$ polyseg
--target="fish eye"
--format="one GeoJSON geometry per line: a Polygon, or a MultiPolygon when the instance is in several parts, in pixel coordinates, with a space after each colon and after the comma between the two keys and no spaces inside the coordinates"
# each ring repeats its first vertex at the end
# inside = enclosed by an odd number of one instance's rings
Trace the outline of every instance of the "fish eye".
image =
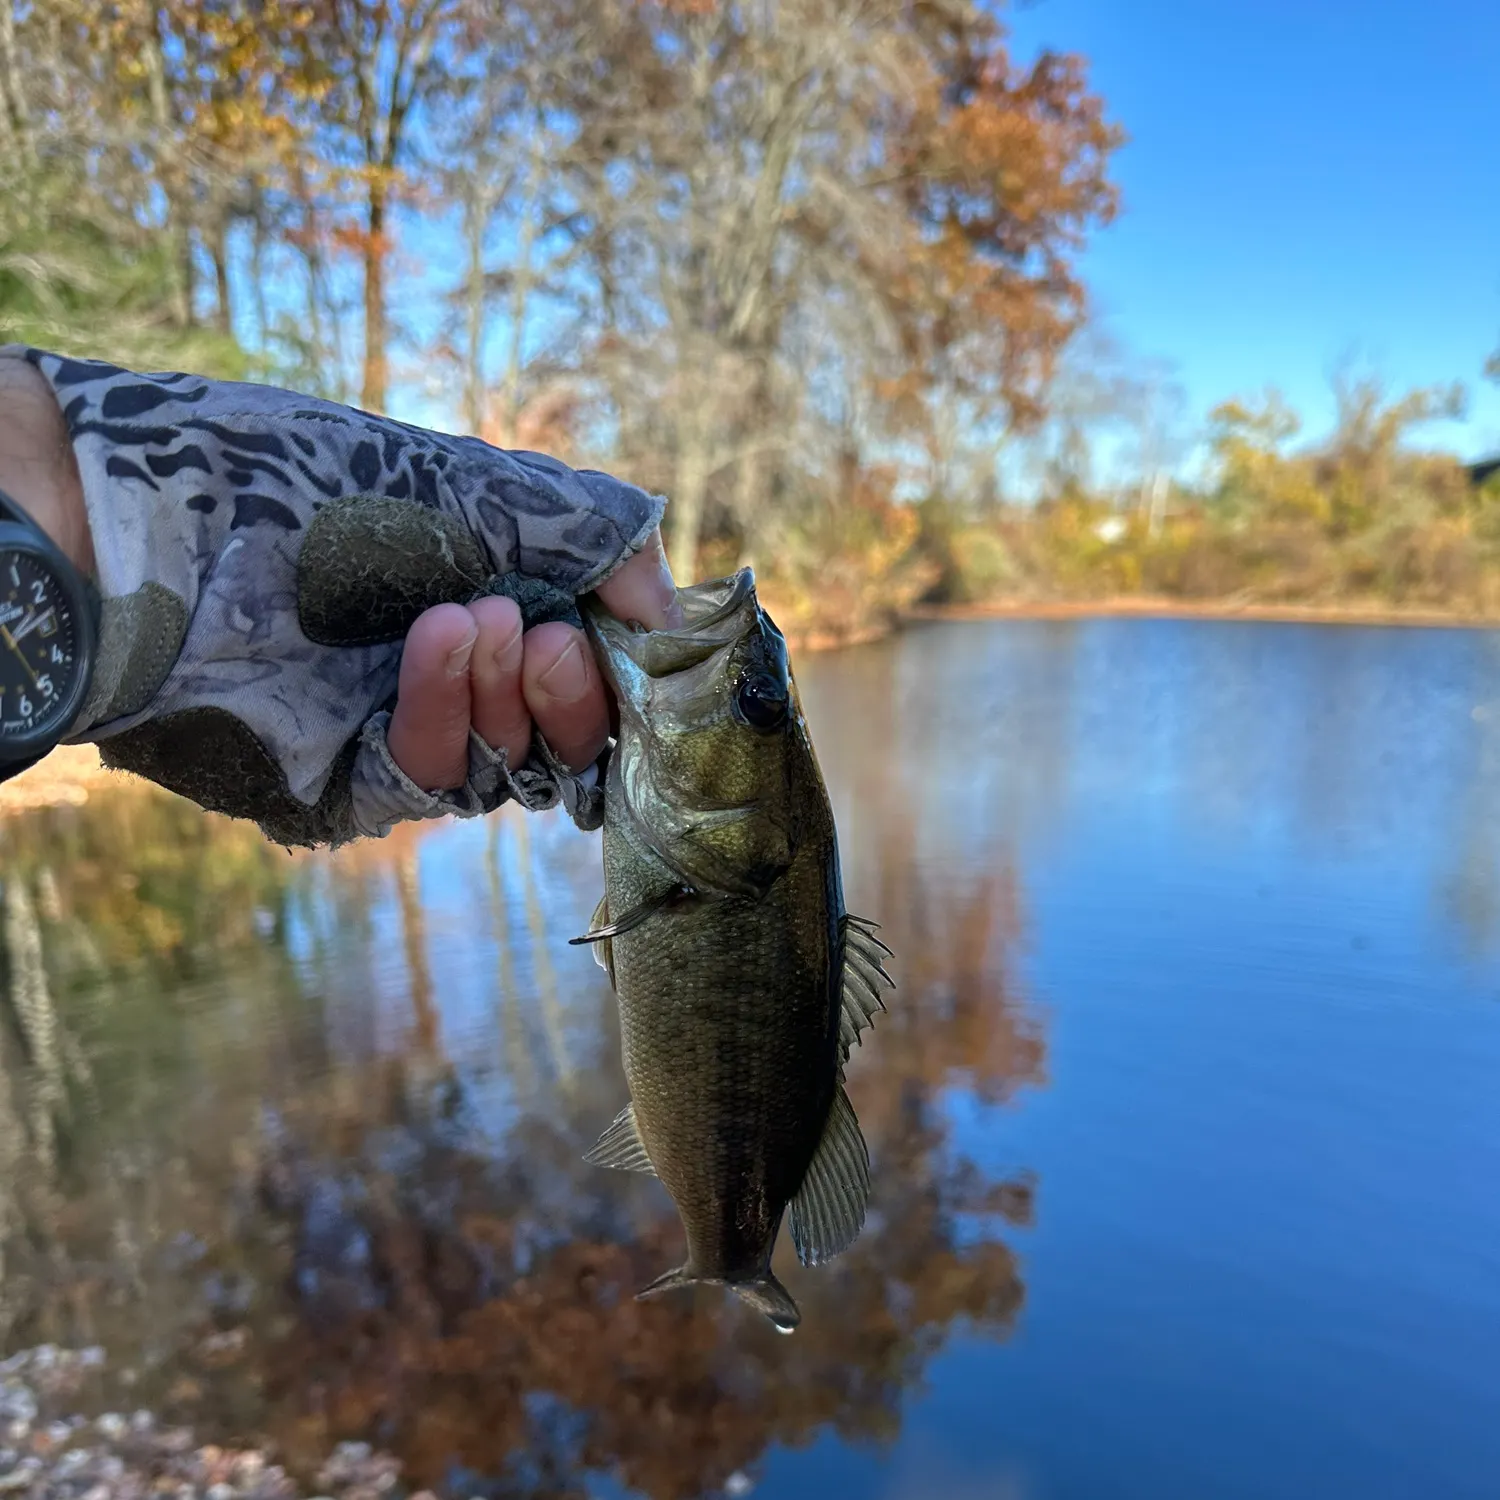
{"type": "Polygon", "coordinates": [[[788,698],[785,685],[767,673],[751,673],[742,678],[737,686],[734,699],[734,709],[737,717],[751,728],[762,731],[779,729],[785,722],[788,714],[788,698]]]}

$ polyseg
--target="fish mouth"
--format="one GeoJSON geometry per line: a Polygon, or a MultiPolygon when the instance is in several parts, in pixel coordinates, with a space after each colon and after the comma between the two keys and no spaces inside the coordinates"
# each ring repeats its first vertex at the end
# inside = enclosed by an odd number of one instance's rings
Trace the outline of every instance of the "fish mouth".
{"type": "Polygon", "coordinates": [[[692,667],[745,635],[758,620],[776,629],[758,603],[753,569],[747,565],[736,573],[678,589],[677,598],[685,617],[682,626],[665,630],[646,630],[616,618],[593,593],[578,601],[588,631],[605,656],[626,658],[649,677],[666,676],[692,667]]]}

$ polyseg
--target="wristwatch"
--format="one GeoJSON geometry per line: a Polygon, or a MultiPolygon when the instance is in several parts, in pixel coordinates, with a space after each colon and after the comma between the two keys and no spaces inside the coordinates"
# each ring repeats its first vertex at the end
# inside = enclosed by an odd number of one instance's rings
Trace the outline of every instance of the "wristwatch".
{"type": "Polygon", "coordinates": [[[91,683],[96,657],[100,607],[97,589],[17,502],[0,490],[0,781],[6,780],[43,758],[65,737],[82,708],[91,683]]]}

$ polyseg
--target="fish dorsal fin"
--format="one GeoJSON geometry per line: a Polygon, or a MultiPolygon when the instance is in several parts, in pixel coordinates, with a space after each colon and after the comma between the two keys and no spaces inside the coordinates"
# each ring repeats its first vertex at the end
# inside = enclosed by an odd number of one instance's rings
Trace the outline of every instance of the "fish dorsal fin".
{"type": "Polygon", "coordinates": [[[872,1025],[875,1013],[887,1009],[879,991],[882,984],[894,988],[894,982],[884,968],[882,959],[892,951],[873,934],[874,923],[847,914],[841,921],[844,950],[839,1035],[840,1062],[847,1062],[852,1047],[859,1043],[861,1033],[872,1025]]]}
{"type": "Polygon", "coordinates": [[[654,1170],[637,1125],[633,1104],[628,1104],[585,1156],[585,1160],[595,1165],[621,1170],[643,1172],[654,1175],[654,1170]]]}
{"type": "Polygon", "coordinates": [[[791,1203],[791,1228],[799,1259],[805,1265],[816,1265],[839,1254],[855,1241],[864,1223],[869,1190],[869,1154],[854,1110],[841,1083],[832,1102],[821,1140],[802,1183],[791,1203]]]}

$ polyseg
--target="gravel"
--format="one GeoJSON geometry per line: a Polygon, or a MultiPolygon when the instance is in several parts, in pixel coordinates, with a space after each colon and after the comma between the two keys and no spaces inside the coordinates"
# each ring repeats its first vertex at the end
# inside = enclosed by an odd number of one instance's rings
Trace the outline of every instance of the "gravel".
{"type": "MultiPolygon", "coordinates": [[[[86,1380],[102,1370],[106,1362],[101,1349],[66,1350],[45,1344],[0,1361],[0,1500],[246,1500],[406,1500],[398,1460],[361,1443],[339,1444],[316,1477],[316,1490],[301,1488],[263,1447],[237,1448],[198,1443],[191,1427],[162,1425],[151,1411],[107,1412],[90,1418],[67,1410],[86,1380]]],[[[425,1491],[409,1500],[434,1500],[425,1491]]]]}

